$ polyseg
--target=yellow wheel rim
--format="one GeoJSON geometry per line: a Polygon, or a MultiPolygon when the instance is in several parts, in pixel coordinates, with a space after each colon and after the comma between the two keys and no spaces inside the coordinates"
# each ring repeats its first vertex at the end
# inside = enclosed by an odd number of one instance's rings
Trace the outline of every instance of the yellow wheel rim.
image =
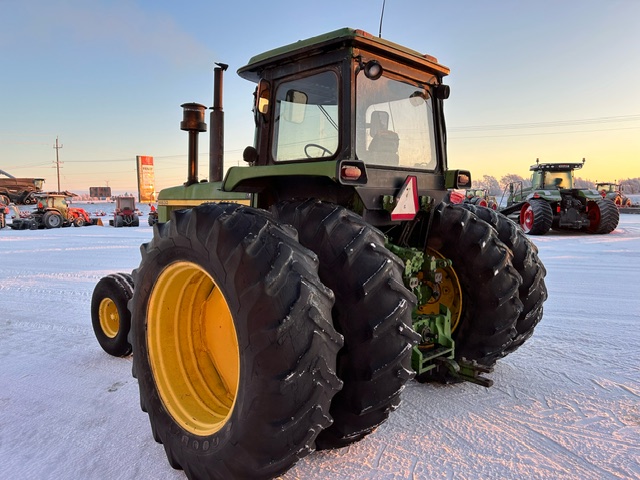
{"type": "Polygon", "coordinates": [[[99,318],[101,329],[106,336],[113,339],[118,333],[120,325],[120,320],[116,304],[109,298],[105,298],[100,302],[99,309],[99,318]]]}
{"type": "MultiPolygon", "coordinates": [[[[430,284],[429,286],[436,292],[436,297],[431,299],[417,310],[419,314],[427,314],[431,315],[440,313],[440,304],[445,306],[451,311],[451,331],[453,332],[457,327],[461,316],[462,308],[462,291],[459,280],[453,268],[449,267],[447,268],[438,268],[435,273],[442,276],[442,280],[435,286],[430,284]]],[[[441,258],[445,258],[440,253],[428,247],[425,254],[441,258]]]]}
{"type": "Polygon", "coordinates": [[[210,435],[220,430],[230,418],[237,395],[239,381],[240,359],[238,343],[233,318],[228,305],[220,290],[210,275],[195,263],[181,261],[172,264],[162,271],[155,283],[149,299],[147,322],[147,343],[149,360],[160,398],[173,419],[185,430],[199,436],[210,435]]]}

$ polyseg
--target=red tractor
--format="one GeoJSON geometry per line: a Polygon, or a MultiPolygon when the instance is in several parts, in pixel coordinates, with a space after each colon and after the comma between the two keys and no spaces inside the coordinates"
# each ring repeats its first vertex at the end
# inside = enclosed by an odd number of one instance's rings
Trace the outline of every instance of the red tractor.
{"type": "Polygon", "coordinates": [[[139,226],[139,216],[135,204],[135,198],[132,196],[120,196],[116,198],[116,207],[113,220],[108,221],[110,225],[116,227],[131,226],[135,227],[139,226]]]}

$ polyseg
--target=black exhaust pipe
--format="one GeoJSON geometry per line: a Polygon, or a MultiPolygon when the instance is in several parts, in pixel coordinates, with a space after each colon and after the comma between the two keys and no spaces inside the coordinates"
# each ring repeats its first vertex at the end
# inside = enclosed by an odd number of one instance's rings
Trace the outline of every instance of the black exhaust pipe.
{"type": "Polygon", "coordinates": [[[223,73],[229,66],[223,63],[216,63],[214,70],[214,79],[213,106],[211,107],[210,120],[211,129],[210,134],[209,173],[209,181],[214,182],[222,181],[223,174],[224,154],[224,115],[222,103],[223,83],[223,73]]]}
{"type": "Polygon", "coordinates": [[[207,127],[204,119],[206,106],[196,103],[187,103],[180,105],[183,109],[183,120],[180,124],[181,130],[189,132],[188,170],[187,186],[198,183],[198,133],[206,131],[207,127]]]}

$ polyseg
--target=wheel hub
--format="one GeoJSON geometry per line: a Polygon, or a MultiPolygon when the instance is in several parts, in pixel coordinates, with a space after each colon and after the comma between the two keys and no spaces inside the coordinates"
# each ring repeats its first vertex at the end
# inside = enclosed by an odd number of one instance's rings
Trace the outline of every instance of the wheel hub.
{"type": "Polygon", "coordinates": [[[225,299],[212,277],[196,263],[180,261],[170,265],[162,271],[151,292],[147,316],[147,342],[149,359],[158,392],[166,409],[182,428],[196,435],[210,435],[221,429],[231,416],[238,391],[240,364],[239,347],[232,315],[225,299]]]}
{"type": "Polygon", "coordinates": [[[120,320],[116,304],[109,298],[105,298],[100,302],[99,311],[99,315],[100,325],[104,334],[110,338],[115,338],[120,328],[120,320]]]}

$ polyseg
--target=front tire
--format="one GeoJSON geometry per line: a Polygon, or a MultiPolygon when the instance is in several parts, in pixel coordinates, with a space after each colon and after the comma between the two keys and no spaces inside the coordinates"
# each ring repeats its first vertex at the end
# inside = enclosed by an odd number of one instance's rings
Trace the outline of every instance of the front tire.
{"type": "Polygon", "coordinates": [[[134,276],[136,287],[132,304],[133,325],[132,332],[134,376],[138,378],[142,408],[148,413],[155,439],[163,443],[170,464],[175,468],[182,468],[190,479],[271,478],[285,471],[315,448],[315,439],[319,432],[331,424],[329,405],[342,384],[335,374],[336,356],[343,340],[331,324],[332,292],[321,283],[317,275],[317,257],[298,243],[290,231],[280,226],[264,211],[233,204],[206,204],[193,209],[173,212],[171,221],[155,226],[153,241],[142,246],[142,261],[134,276]]]}
{"type": "Polygon", "coordinates": [[[516,336],[516,322],[523,309],[518,293],[522,280],[512,263],[512,253],[498,238],[495,229],[461,206],[441,204],[434,213],[433,223],[429,235],[428,247],[452,261],[452,268],[459,282],[461,291],[455,307],[445,305],[453,310],[459,310],[459,318],[452,334],[455,343],[455,355],[457,359],[465,358],[490,367],[508,352],[516,336]]]}
{"type": "Polygon", "coordinates": [[[320,262],[319,275],[323,283],[333,290],[336,300],[333,310],[333,320],[336,327],[344,336],[344,345],[338,357],[338,375],[344,383],[343,389],[333,399],[330,411],[335,423],[319,435],[317,442],[320,449],[342,447],[361,439],[386,420],[390,412],[396,409],[400,402],[399,396],[406,382],[414,376],[411,366],[411,350],[420,338],[412,329],[411,311],[416,301],[414,295],[405,288],[402,279],[403,263],[385,247],[383,234],[369,225],[359,216],[340,206],[313,200],[282,202],[274,207],[274,212],[282,223],[290,224],[298,230],[300,242],[318,255],[320,262]]]}
{"type": "Polygon", "coordinates": [[[91,303],[91,314],[93,330],[100,345],[106,353],[118,357],[128,356],[132,350],[128,337],[131,325],[131,317],[128,307],[128,302],[133,296],[133,281],[131,275],[124,273],[115,273],[102,278],[96,285],[93,292],[91,303]]]}

